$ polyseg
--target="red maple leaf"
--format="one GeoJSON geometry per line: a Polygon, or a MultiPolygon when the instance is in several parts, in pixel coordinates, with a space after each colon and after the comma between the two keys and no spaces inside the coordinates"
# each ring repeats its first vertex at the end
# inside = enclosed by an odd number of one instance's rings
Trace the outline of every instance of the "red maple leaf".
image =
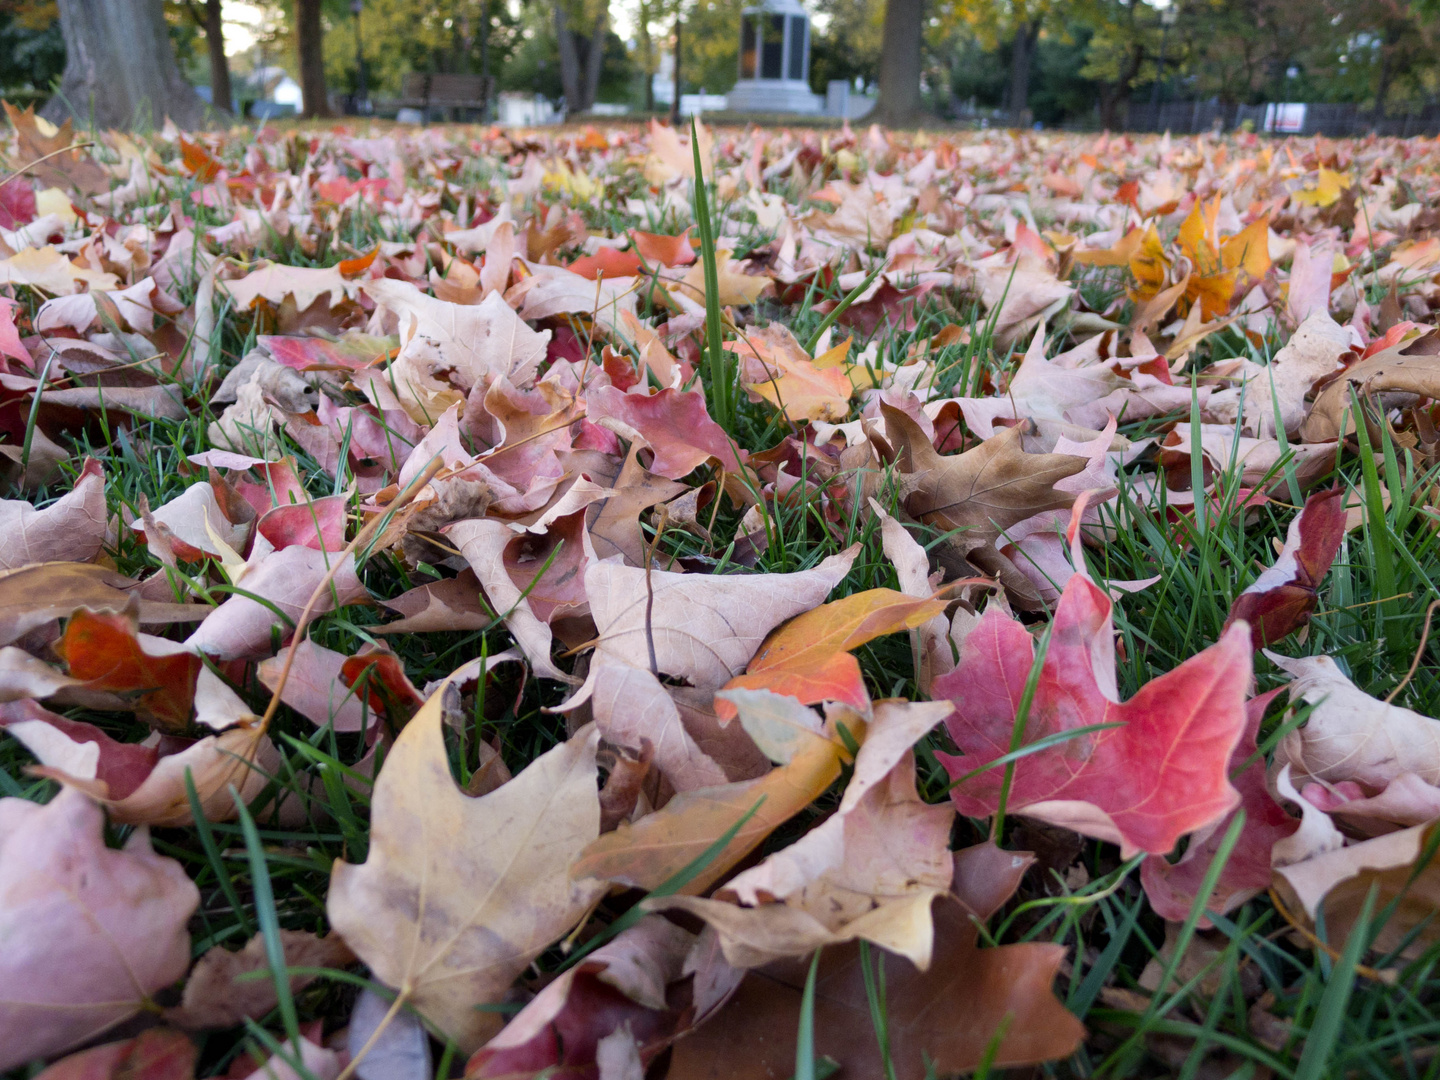
{"type": "MultiPolygon", "coordinates": [[[[1050,643],[1027,719],[1025,742],[1091,725],[1121,725],[1075,737],[1018,761],[1008,803],[1010,810],[1119,844],[1125,858],[1139,851],[1167,854],[1181,836],[1217,821],[1236,806],[1241,798],[1227,776],[1231,756],[1246,726],[1245,694],[1251,675],[1249,628],[1238,622],[1213,646],[1146,684],[1127,702],[1120,702],[1115,680],[1112,605],[1107,595],[1083,574],[1076,574],[1068,583],[1057,608],[1050,643]]],[[[965,641],[958,668],[935,682],[935,696],[951,699],[957,707],[945,724],[963,756],[937,754],[953,777],[959,777],[1008,752],[1017,712],[1034,657],[1033,639],[1023,624],[992,607],[965,641]]],[[[959,811],[971,816],[987,816],[997,809],[1004,770],[996,767],[967,780],[951,792],[959,811]]]]}

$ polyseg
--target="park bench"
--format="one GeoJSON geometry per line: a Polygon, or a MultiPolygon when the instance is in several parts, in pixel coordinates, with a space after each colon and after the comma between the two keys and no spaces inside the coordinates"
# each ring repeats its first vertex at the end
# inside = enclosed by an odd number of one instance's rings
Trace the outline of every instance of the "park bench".
{"type": "Polygon", "coordinates": [[[453,112],[479,112],[483,117],[493,90],[494,78],[486,76],[463,74],[429,73],[407,73],[402,78],[401,95],[382,105],[388,109],[413,108],[421,110],[428,121],[433,110],[440,110],[443,117],[453,112]]]}

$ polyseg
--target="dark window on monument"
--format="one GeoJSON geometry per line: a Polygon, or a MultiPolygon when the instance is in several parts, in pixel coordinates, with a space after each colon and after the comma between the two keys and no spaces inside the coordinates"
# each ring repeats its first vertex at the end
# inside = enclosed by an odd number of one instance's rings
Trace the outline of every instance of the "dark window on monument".
{"type": "Polygon", "coordinates": [[[754,79],[757,75],[757,33],[755,21],[748,17],[742,19],[741,42],[740,77],[746,79],[754,79]]]}
{"type": "Polygon", "coordinates": [[[785,16],[777,14],[763,16],[764,39],[762,45],[762,64],[761,77],[768,79],[780,79],[784,77],[784,38],[785,16]]]}
{"type": "Polygon", "coordinates": [[[787,77],[792,80],[802,80],[805,76],[804,66],[805,60],[805,41],[807,30],[807,19],[799,14],[790,17],[790,38],[787,77]]]}

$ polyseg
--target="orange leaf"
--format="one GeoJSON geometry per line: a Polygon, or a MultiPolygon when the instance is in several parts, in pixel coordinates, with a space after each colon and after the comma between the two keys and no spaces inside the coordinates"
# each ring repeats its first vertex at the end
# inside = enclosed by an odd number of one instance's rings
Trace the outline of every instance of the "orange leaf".
{"type": "Polygon", "coordinates": [[[164,728],[181,729],[190,718],[196,680],[203,662],[197,655],[186,652],[155,656],[145,650],[132,624],[124,615],[99,614],[81,610],[70,619],[56,651],[68,665],[70,676],[86,681],[92,688],[112,691],[132,699],[137,712],[148,713],[164,728]]]}
{"type": "Polygon", "coordinates": [[[180,141],[183,167],[197,180],[204,183],[215,178],[223,167],[221,162],[217,159],[203,146],[181,136],[180,141]]]}
{"type": "Polygon", "coordinates": [[[346,277],[353,277],[365,271],[372,265],[379,253],[378,243],[368,254],[350,259],[343,260],[337,265],[341,274],[346,277]]]}
{"type": "Polygon", "coordinates": [[[630,235],[635,249],[644,260],[653,267],[658,263],[667,266],[677,266],[688,265],[695,261],[696,256],[689,237],[689,227],[679,237],[632,230],[630,235]]]}
{"type": "MultiPolygon", "coordinates": [[[[916,627],[945,610],[945,600],[918,599],[890,589],[872,589],[820,606],[789,621],[769,636],[743,675],[731,680],[725,689],[767,689],[811,704],[825,700],[839,700],[864,710],[868,703],[858,664],[848,653],[877,637],[916,627]]],[[[728,719],[737,713],[733,705],[717,697],[716,710],[721,719],[728,719]]]]}

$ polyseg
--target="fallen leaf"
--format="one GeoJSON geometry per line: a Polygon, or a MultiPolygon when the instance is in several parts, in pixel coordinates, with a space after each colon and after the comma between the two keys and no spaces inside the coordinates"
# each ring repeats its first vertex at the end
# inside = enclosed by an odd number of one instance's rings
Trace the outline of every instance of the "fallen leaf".
{"type": "MultiPolygon", "coordinates": [[[[188,1030],[222,1029],[239,1026],[247,1019],[261,1020],[276,1007],[277,997],[263,935],[256,935],[237,953],[215,945],[201,957],[187,979],[180,1004],[164,1010],[165,1021],[188,1030]],[[265,973],[266,978],[239,978],[252,973],[265,973]]],[[[354,955],[338,936],[319,937],[312,933],[281,929],[279,933],[287,968],[343,968],[354,962],[354,955]]],[[[294,974],[289,980],[292,993],[297,993],[316,978],[311,974],[294,974]]]]}
{"type": "Polygon", "coordinates": [[[785,957],[803,957],[820,948],[865,939],[908,959],[923,971],[930,965],[933,944],[932,901],[949,890],[953,869],[948,847],[954,812],[950,806],[926,806],[917,793],[913,755],[908,754],[886,777],[799,840],[727,883],[713,899],[681,896],[646,902],[652,910],[681,910],[703,919],[718,931],[726,958],[734,967],[754,968],[785,957]]]}
{"type": "Polygon", "coordinates": [[[436,692],[400,734],[381,771],[374,792],[369,854],[363,865],[335,862],[326,908],[332,926],[383,983],[395,989],[434,1026],[470,1053],[501,1027],[498,1015],[475,1007],[501,1001],[515,978],[546,948],[575,925],[604,886],[568,879],[570,864],[598,833],[600,814],[594,761],[598,736],[590,727],[541,756],[507,784],[476,800],[463,794],[452,779],[441,733],[442,694],[436,692]]]}
{"type": "MultiPolygon", "coordinates": [[[[1112,722],[1123,725],[1074,738],[1017,762],[1009,795],[1009,810],[1118,844],[1125,859],[1140,851],[1168,854],[1182,835],[1213,824],[1236,806],[1240,797],[1228,778],[1228,762],[1246,727],[1245,694],[1251,675],[1248,626],[1236,622],[1215,645],[1146,684],[1128,702],[1120,703],[1115,681],[1112,600],[1084,575],[1077,573],[1068,583],[1056,610],[1047,651],[1025,729],[1025,742],[1084,726],[1112,722]]],[[[961,776],[1008,752],[1016,715],[1032,665],[1034,640],[1022,624],[992,605],[964,641],[957,669],[935,681],[935,693],[957,704],[946,726],[963,755],[936,754],[952,777],[961,776]]],[[[991,768],[952,790],[959,812],[979,818],[995,811],[1005,770],[991,768]]]]}
{"type": "Polygon", "coordinates": [[[1335,488],[1309,496],[1301,512],[1290,522],[1286,541],[1275,562],[1236,598],[1227,617],[1226,628],[1238,620],[1250,624],[1253,648],[1259,649],[1275,643],[1306,624],[1318,600],[1318,588],[1330,568],[1344,538],[1346,519],[1343,489],[1335,488]]]}
{"type": "Polygon", "coordinates": [[[639,440],[653,452],[653,459],[648,466],[650,472],[677,481],[713,458],[733,474],[743,472],[743,466],[728,435],[708,414],[703,393],[665,389],[649,395],[627,394],[612,387],[603,387],[590,392],[587,398],[589,419],[632,442],[639,440]]]}
{"type": "Polygon", "coordinates": [[[828,558],[810,570],[790,574],[694,575],[641,569],[597,561],[586,570],[585,586],[597,632],[595,650],[585,684],[563,707],[567,712],[589,702],[600,733],[610,742],[637,750],[645,738],[654,746],[655,764],[678,791],[713,786],[727,778],[718,764],[699,750],[674,697],[660,681],[661,675],[682,681],[708,704],[712,696],[748,663],[770,629],[786,619],[814,607],[845,576],[858,553],[858,547],[828,558]]]}
{"type": "MultiPolygon", "coordinates": [[[[914,628],[945,611],[946,600],[919,599],[888,589],[870,589],[821,606],[788,621],[766,639],[743,673],[727,682],[725,689],[768,689],[811,705],[825,700],[841,701],[863,711],[869,702],[859,664],[850,651],[880,636],[914,628]]],[[[723,721],[735,715],[734,707],[721,700],[715,709],[723,721]]]]}
{"type": "Polygon", "coordinates": [[[1069,509],[1075,494],[1057,490],[1054,484],[1085,469],[1088,459],[1072,455],[1025,453],[1022,443],[1026,425],[1011,427],[962,454],[941,456],[916,422],[901,411],[881,403],[889,438],[899,453],[898,466],[906,485],[904,507],[913,518],[952,534],[945,542],[967,557],[990,547],[1003,530],[1043,511],[1069,509]]]}
{"type": "Polygon", "coordinates": [[[725,343],[724,348],[737,356],[743,383],[751,393],[777,407],[791,422],[814,421],[841,422],[849,412],[849,400],[855,388],[846,369],[838,366],[822,367],[802,350],[790,330],[781,323],[772,323],[763,329],[744,335],[741,339],[725,343]]]}
{"type": "Polygon", "coordinates": [[[414,1013],[403,1011],[389,1019],[388,1025],[382,1029],[390,1010],[390,1002],[367,986],[358,997],[350,1017],[347,1034],[347,1045],[352,1061],[357,1060],[361,1050],[369,1051],[359,1063],[355,1073],[361,1080],[428,1080],[435,1075],[430,1050],[430,1037],[422,1022],[414,1013]]]}
{"type": "Polygon", "coordinates": [[[278,631],[282,639],[288,636],[317,586],[324,580],[333,560],[340,559],[341,564],[331,583],[321,593],[312,611],[316,616],[348,604],[368,602],[369,594],[356,576],[354,555],[336,556],[298,544],[252,558],[240,583],[243,593],[236,593],[214,609],[184,643],[191,649],[223,660],[267,656],[272,652],[272,632],[278,631]]]}
{"type": "Polygon", "coordinates": [[[0,1069],[12,1068],[90,1040],[141,1011],[151,994],[177,980],[188,967],[190,952],[187,922],[199,904],[199,892],[176,861],[154,854],[145,829],[134,833],[122,851],[105,847],[103,813],[85,794],[64,789],[44,807],[18,798],[0,799],[0,982],[8,999],[0,1013],[0,1069]]]}
{"type": "MultiPolygon", "coordinates": [[[[1294,834],[1299,825],[1270,794],[1266,778],[1266,761],[1255,749],[1264,711],[1278,689],[1247,702],[1246,728],[1230,759],[1231,778],[1241,796],[1240,809],[1246,813],[1245,825],[1203,909],[1225,915],[1268,888],[1271,880],[1272,851],[1277,843],[1294,834]],[[1247,760],[1250,765],[1235,773],[1247,760]]],[[[1207,837],[1193,837],[1183,856],[1173,864],[1160,855],[1149,855],[1141,865],[1141,880],[1153,911],[1170,922],[1183,922],[1190,913],[1231,820],[1229,816],[1216,823],[1207,837]]],[[[1203,914],[1197,924],[1203,930],[1213,925],[1203,914]]]]}
{"type": "Polygon", "coordinates": [[[89,562],[99,555],[109,536],[104,488],[105,478],[99,462],[87,457],[72,490],[43,510],[37,510],[28,502],[21,500],[0,500],[0,528],[7,539],[0,553],[0,570],[9,570],[39,562],[89,562]]]}
{"type": "MultiPolygon", "coordinates": [[[[377,716],[366,708],[366,702],[341,679],[342,670],[347,659],[345,655],[325,648],[306,638],[296,647],[288,678],[281,693],[281,700],[320,728],[328,724],[337,732],[363,731],[376,722],[377,716]]],[[[277,687],[288,653],[261,662],[256,670],[259,680],[272,691],[277,687]]]]}
{"type": "Polygon", "coordinates": [[[579,964],[561,973],[527,1004],[494,1039],[474,1054],[466,1064],[466,1080],[485,1080],[555,1069],[565,1074],[596,1076],[598,1045],[617,1030],[628,1029],[638,1044],[641,1061],[653,1060],[670,1042],[682,1021],[682,1013],[667,1002],[667,987],[683,978],[685,963],[696,941],[696,936],[656,915],[649,915],[585,957],[579,964]]]}
{"type": "Polygon", "coordinates": [[[1382,952],[1392,952],[1417,930],[1416,938],[1403,954],[1414,956],[1423,943],[1435,940],[1434,912],[1440,899],[1440,882],[1433,858],[1422,864],[1421,857],[1435,849],[1434,823],[1428,823],[1323,853],[1313,858],[1275,869],[1275,885],[1293,916],[1303,915],[1313,927],[1323,914],[1328,939],[1333,947],[1342,948],[1372,886],[1377,887],[1376,914],[1393,904],[1395,909],[1377,935],[1373,947],[1382,952]]]}
{"type": "MultiPolygon", "coordinates": [[[[762,842],[770,832],[804,808],[838,778],[845,749],[831,721],[822,732],[805,738],[788,762],[757,779],[680,792],[660,810],[632,824],[625,823],[591,843],[570,868],[574,881],[593,877],[651,891],[694,861],[728,830],[753,811],[730,842],[683,890],[688,896],[701,893],[762,842]]],[[[863,738],[864,721],[854,718],[851,727],[853,737],[863,738]]],[[[742,708],[739,721],[745,724],[747,715],[742,708]]]]}
{"type": "Polygon", "coordinates": [[[1267,651],[1266,656],[1294,678],[1287,688],[1291,702],[1303,701],[1313,707],[1304,725],[1284,736],[1276,751],[1275,767],[1290,763],[1298,779],[1313,778],[1324,782],[1355,781],[1374,789],[1383,788],[1403,773],[1413,773],[1430,785],[1440,785],[1440,722],[1405,708],[1380,701],[1359,689],[1328,655],[1293,659],[1267,651]]]}
{"type": "Polygon", "coordinates": [[[197,741],[177,740],[165,744],[164,754],[154,747],[116,742],[92,725],[66,719],[31,702],[14,702],[0,705],[2,725],[42,762],[31,771],[79,790],[107,806],[114,821],[125,824],[180,826],[194,823],[187,785],[187,774],[208,820],[223,821],[237,816],[231,786],[248,802],[260,794],[279,765],[279,755],[260,724],[223,684],[217,684],[211,696],[228,696],[233,726],[197,741]]]}
{"type": "MultiPolygon", "coordinates": [[[[884,964],[890,1056],[897,1080],[923,1080],[928,1076],[969,1071],[978,1067],[1001,1031],[992,1063],[1005,1068],[1069,1056],[1084,1038],[1084,1027],[1054,996],[1050,988],[1064,955],[1061,945],[1022,944],[976,949],[978,932],[965,906],[948,895],[934,902],[935,956],[928,970],[921,973],[907,961],[871,951],[872,960],[884,964]]],[[[789,960],[749,973],[732,1002],[712,1021],[676,1045],[667,1080],[727,1080],[734,1077],[787,1077],[794,1069],[802,996],[809,963],[789,960]]],[[[886,1074],[875,1033],[858,944],[826,949],[820,956],[814,1002],[815,1054],[839,1062],[845,1076],[876,1077],[886,1074]]]]}
{"type": "Polygon", "coordinates": [[[1426,398],[1440,397],[1440,356],[1420,354],[1406,355],[1407,351],[1415,349],[1418,343],[1411,341],[1378,353],[1347,368],[1320,392],[1300,428],[1300,436],[1308,443],[1319,443],[1347,437],[1355,432],[1356,424],[1352,412],[1351,387],[1362,401],[1368,396],[1395,392],[1419,395],[1426,398]]]}
{"type": "Polygon", "coordinates": [[[164,1028],[152,1028],[133,1038],[101,1045],[71,1055],[53,1064],[37,1075],[36,1080],[193,1080],[198,1057],[198,1048],[184,1033],[164,1028]]]}
{"type": "Polygon", "coordinates": [[[101,565],[66,562],[32,564],[10,571],[0,571],[0,644],[9,644],[34,629],[71,615],[82,608],[95,612],[123,613],[136,612],[141,625],[199,621],[215,610],[205,605],[156,602],[139,599],[134,592],[139,583],[101,565]]]}
{"type": "Polygon", "coordinates": [[[199,657],[175,643],[159,639],[140,640],[135,623],[125,616],[79,610],[68,622],[62,637],[55,647],[71,677],[83,681],[89,689],[108,691],[122,696],[144,718],[153,720],[158,727],[175,732],[183,730],[190,720],[197,678],[204,665],[199,657]]]}

